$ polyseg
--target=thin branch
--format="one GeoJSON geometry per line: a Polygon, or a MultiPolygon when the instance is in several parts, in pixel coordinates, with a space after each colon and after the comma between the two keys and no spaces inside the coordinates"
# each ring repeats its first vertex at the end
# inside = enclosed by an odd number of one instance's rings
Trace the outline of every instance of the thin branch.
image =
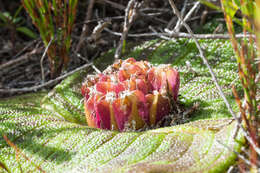
{"type": "Polygon", "coordinates": [[[122,51],[123,44],[127,36],[129,30],[132,24],[137,16],[137,8],[139,8],[141,4],[139,3],[135,0],[130,0],[125,11],[125,16],[124,23],[123,32],[120,39],[119,44],[115,52],[115,59],[119,59],[121,55],[122,51]]]}
{"type": "Polygon", "coordinates": [[[121,5],[122,4],[117,3],[107,0],[97,0],[97,3],[104,2],[108,4],[117,9],[121,10],[125,10],[125,6],[121,5]]]}
{"type": "MultiPolygon", "coordinates": [[[[77,45],[76,49],[76,53],[80,50],[82,46],[84,41],[84,37],[88,34],[89,30],[88,24],[84,24],[80,37],[80,39],[77,45]]],[[[86,14],[86,18],[85,21],[89,21],[91,19],[92,15],[93,8],[95,0],[90,0],[86,14]]]]}
{"type": "MultiPolygon", "coordinates": [[[[192,14],[195,10],[196,8],[197,10],[197,7],[201,4],[199,3],[201,2],[197,1],[187,14],[184,18],[183,21],[184,22],[185,22],[190,18],[192,14]]],[[[181,28],[183,25],[181,23],[183,22],[179,19],[173,31],[175,32],[179,32],[181,28]]],[[[182,15],[181,16],[182,18],[182,15]]]]}
{"type": "MultiPolygon", "coordinates": [[[[166,29],[164,30],[166,31],[165,33],[155,32],[148,33],[132,34],[128,34],[128,37],[147,37],[164,36],[167,40],[171,40],[177,38],[193,38],[191,34],[187,33],[177,33],[170,31],[166,29]]],[[[194,38],[199,39],[230,39],[230,38],[229,34],[193,34],[194,38]]],[[[122,33],[113,31],[107,28],[105,28],[104,31],[105,31],[116,36],[122,36],[122,33]]],[[[235,37],[238,38],[247,38],[253,35],[250,34],[246,35],[242,34],[236,34],[235,37]]],[[[255,37],[254,34],[253,37],[255,37]]]]}
{"type": "Polygon", "coordinates": [[[24,50],[26,50],[34,44],[38,42],[40,39],[39,38],[35,40],[34,40],[29,43],[27,43],[25,47],[14,56],[13,57],[13,58],[17,58],[18,57],[23,53],[26,51],[24,50]]]}
{"type": "Polygon", "coordinates": [[[92,65],[92,63],[89,63],[84,65],[80,67],[79,67],[76,69],[63,75],[56,78],[45,83],[31,87],[19,88],[14,88],[0,89],[0,93],[12,93],[25,92],[29,92],[36,91],[45,87],[50,86],[63,79],[71,75],[76,72],[88,67],[92,65]]]}
{"type": "MultiPolygon", "coordinates": [[[[153,30],[153,33],[157,35],[159,38],[167,40],[172,40],[172,38],[167,37],[169,36],[164,36],[164,34],[161,34],[156,31],[156,29],[151,26],[149,26],[149,28],[152,32],[153,30]]],[[[173,40],[175,40],[174,38],[173,40]]]]}
{"type": "MultiPolygon", "coordinates": [[[[125,16],[116,16],[112,17],[107,17],[95,19],[88,20],[81,22],[76,23],[75,25],[79,25],[92,23],[102,21],[106,21],[121,20],[125,18],[125,16]]],[[[144,13],[149,9],[140,9],[140,16],[147,17],[152,18],[150,19],[155,19],[154,17],[161,15],[164,13],[166,13],[166,11],[158,9],[150,9],[153,10],[158,10],[158,12],[144,13]]],[[[161,19],[160,18],[160,22],[164,23],[168,23],[167,22],[161,19]]],[[[124,8],[125,10],[125,7],[124,8]]]]}
{"type": "Polygon", "coordinates": [[[190,27],[186,24],[181,17],[179,12],[174,3],[173,0],[169,0],[169,2],[173,10],[173,12],[181,21],[181,22],[185,27],[189,33],[192,37],[199,51],[201,57],[204,63],[207,67],[208,68],[214,82],[216,86],[219,91],[219,93],[224,101],[228,109],[232,116],[236,119],[238,119],[231,107],[231,106],[225,96],[222,90],[222,89],[219,84],[215,74],[213,71],[213,70],[209,64],[199,43],[198,44],[198,40],[195,38],[193,33],[190,27]]]}
{"type": "Polygon", "coordinates": [[[181,16],[183,17],[186,11],[187,6],[188,2],[188,0],[185,0],[183,4],[183,6],[181,12],[181,16]]]}
{"type": "Polygon", "coordinates": [[[106,21],[104,22],[98,22],[98,25],[94,28],[92,33],[90,37],[91,38],[87,38],[90,40],[91,39],[95,41],[96,43],[101,37],[101,33],[107,26],[111,24],[111,21],[106,21]]]}
{"type": "Polygon", "coordinates": [[[256,145],[252,139],[248,134],[247,132],[240,122],[239,119],[234,112],[231,107],[231,106],[225,96],[222,90],[222,89],[218,83],[218,81],[215,74],[212,69],[207,60],[205,57],[204,52],[203,52],[201,47],[196,38],[195,38],[193,33],[190,27],[184,22],[183,21],[178,10],[175,5],[173,1],[174,0],[169,0],[169,2],[173,10],[174,14],[180,19],[187,30],[191,35],[199,51],[201,57],[204,63],[207,67],[209,70],[213,80],[218,90],[220,95],[224,101],[228,109],[231,114],[235,119],[238,123],[244,135],[252,146],[253,146],[256,152],[260,155],[260,150],[256,145]]]}
{"type": "Polygon", "coordinates": [[[8,67],[11,66],[18,64],[21,62],[25,62],[23,61],[30,59],[31,57],[30,55],[37,53],[37,51],[38,50],[34,49],[32,51],[23,55],[16,59],[12,60],[9,61],[1,65],[0,66],[0,70],[4,70],[3,69],[8,67]]]}
{"type": "Polygon", "coordinates": [[[93,64],[90,66],[99,74],[103,73],[93,64]]]}
{"type": "Polygon", "coordinates": [[[54,38],[55,37],[51,38],[51,39],[45,49],[40,61],[41,70],[42,82],[43,84],[45,82],[44,69],[43,65],[43,61],[51,44],[54,38]]]}

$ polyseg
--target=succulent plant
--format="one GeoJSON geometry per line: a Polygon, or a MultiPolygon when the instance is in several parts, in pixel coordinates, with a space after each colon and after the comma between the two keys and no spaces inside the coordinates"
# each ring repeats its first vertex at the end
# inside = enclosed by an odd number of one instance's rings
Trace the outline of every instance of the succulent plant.
{"type": "Polygon", "coordinates": [[[150,125],[154,125],[164,117],[170,113],[173,102],[177,100],[180,79],[177,71],[168,65],[152,66],[148,61],[136,61],[133,57],[125,60],[120,60],[107,68],[103,73],[94,75],[88,75],[81,88],[84,99],[85,113],[87,122],[90,127],[123,131],[127,127],[138,129],[142,128],[145,124],[150,125]]]}

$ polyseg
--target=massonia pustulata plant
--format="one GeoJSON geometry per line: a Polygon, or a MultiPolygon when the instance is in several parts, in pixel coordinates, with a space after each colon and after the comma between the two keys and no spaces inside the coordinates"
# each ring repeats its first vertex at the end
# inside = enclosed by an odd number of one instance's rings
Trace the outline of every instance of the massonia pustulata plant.
{"type": "Polygon", "coordinates": [[[114,130],[124,131],[127,127],[133,129],[139,129],[146,125],[151,126],[157,123],[170,113],[172,106],[177,99],[180,81],[179,73],[169,65],[164,65],[154,66],[146,61],[136,61],[133,57],[125,60],[120,60],[110,66],[101,73],[94,75],[88,75],[81,89],[84,100],[85,113],[87,122],[90,127],[114,130]]]}

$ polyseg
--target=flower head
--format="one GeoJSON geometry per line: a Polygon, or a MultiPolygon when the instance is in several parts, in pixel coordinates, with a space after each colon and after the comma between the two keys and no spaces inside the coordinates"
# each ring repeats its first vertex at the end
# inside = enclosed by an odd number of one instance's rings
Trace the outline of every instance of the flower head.
{"type": "Polygon", "coordinates": [[[164,117],[170,113],[171,104],[171,100],[177,101],[177,99],[180,81],[178,72],[168,65],[160,66],[152,66],[148,61],[137,61],[133,57],[123,61],[121,60],[108,67],[102,74],[88,76],[86,80],[83,84],[81,90],[84,97],[85,113],[87,122],[90,127],[123,131],[127,125],[136,129],[142,128],[145,124],[154,125],[164,117]]]}

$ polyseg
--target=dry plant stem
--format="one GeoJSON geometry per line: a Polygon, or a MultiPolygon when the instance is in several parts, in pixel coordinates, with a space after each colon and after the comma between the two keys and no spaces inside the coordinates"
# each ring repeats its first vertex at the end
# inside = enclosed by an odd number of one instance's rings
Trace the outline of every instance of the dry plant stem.
{"type": "Polygon", "coordinates": [[[58,77],[45,83],[31,87],[19,88],[2,89],[0,89],[0,93],[12,93],[25,92],[29,92],[36,91],[45,87],[50,86],[51,86],[57,82],[60,81],[65,78],[71,75],[76,72],[86,68],[92,65],[92,63],[88,63],[72,71],[58,77]]]}
{"type": "Polygon", "coordinates": [[[111,23],[110,21],[106,21],[102,23],[100,22],[98,22],[98,25],[94,28],[92,33],[90,37],[92,39],[96,42],[101,38],[101,33],[107,26],[111,24],[111,23]]]}
{"type": "Polygon", "coordinates": [[[173,1],[171,0],[169,0],[169,2],[173,10],[173,11],[179,19],[181,19],[182,22],[185,27],[186,28],[193,38],[198,49],[200,53],[200,57],[201,57],[204,63],[207,67],[209,70],[213,80],[218,90],[220,95],[224,101],[229,111],[233,117],[237,122],[238,124],[245,136],[255,149],[258,154],[260,153],[260,151],[259,149],[253,141],[253,140],[248,134],[244,128],[241,124],[239,119],[234,112],[231,107],[222,90],[222,89],[218,83],[218,81],[215,74],[212,69],[207,60],[205,57],[204,53],[202,50],[202,49],[197,40],[193,35],[193,33],[190,27],[184,22],[183,21],[178,10],[175,5],[173,1]]]}
{"type": "Polygon", "coordinates": [[[216,86],[219,91],[219,93],[224,101],[229,111],[233,117],[237,122],[239,126],[242,130],[242,131],[247,139],[254,148],[256,152],[260,155],[260,150],[256,145],[253,140],[248,134],[245,129],[240,122],[239,118],[236,115],[232,109],[223,92],[222,89],[218,83],[218,81],[215,74],[209,64],[203,53],[202,49],[197,40],[193,35],[193,33],[190,27],[184,22],[183,21],[178,10],[175,5],[173,1],[171,0],[169,0],[169,2],[173,10],[173,11],[179,19],[181,19],[182,22],[185,27],[191,35],[193,38],[198,49],[200,53],[200,55],[205,64],[209,70],[213,80],[216,86]]]}
{"type": "MultiPolygon", "coordinates": [[[[253,90],[252,92],[252,88],[254,90],[252,86],[248,86],[250,79],[255,81],[256,79],[252,78],[253,73],[251,63],[246,61],[246,56],[250,56],[245,51],[245,46],[246,46],[242,41],[241,44],[241,48],[239,48],[239,44],[237,40],[235,39],[234,34],[233,24],[232,20],[230,16],[226,14],[224,7],[223,6],[225,18],[227,25],[228,30],[233,48],[237,56],[238,66],[240,79],[242,83],[244,91],[246,103],[247,103],[247,108],[243,106],[241,106],[241,103],[238,103],[242,117],[245,123],[245,127],[247,130],[246,132],[240,122],[242,130],[244,133],[246,138],[250,145],[250,149],[251,153],[250,156],[252,165],[256,165],[255,161],[256,161],[258,156],[260,156],[260,152],[259,143],[257,140],[258,135],[257,128],[257,124],[254,125],[253,123],[257,123],[257,120],[250,116],[252,112],[252,101],[254,100],[255,94],[253,90]],[[244,110],[248,110],[249,117],[248,118],[244,110]],[[240,66],[245,65],[247,70],[246,71],[240,66]],[[245,75],[245,73],[249,73],[249,76],[245,75]]],[[[241,102],[240,101],[239,96],[235,96],[237,101],[241,102]]],[[[250,44],[254,44],[252,42],[252,38],[249,38],[250,44]]],[[[244,26],[243,31],[246,35],[246,29],[244,26]]],[[[248,24],[250,27],[250,20],[248,24]]],[[[237,93],[233,91],[234,95],[235,94],[237,93]]],[[[254,58],[254,56],[253,56],[249,58],[254,58]]]]}
{"type": "MultiPolygon", "coordinates": [[[[165,31],[167,32],[163,33],[155,32],[148,33],[132,34],[128,34],[128,37],[148,37],[163,36],[168,40],[172,40],[176,38],[193,38],[191,34],[187,33],[177,33],[170,31],[166,29],[165,31]]],[[[230,36],[227,34],[193,34],[194,38],[199,39],[230,39],[230,36]]],[[[107,32],[117,36],[122,36],[122,33],[116,32],[111,30],[107,28],[105,28],[104,31],[108,31],[107,32]]],[[[247,38],[253,35],[248,34],[248,35],[241,34],[237,34],[236,33],[235,38],[247,38]]]]}
{"type": "Polygon", "coordinates": [[[99,74],[103,73],[93,64],[90,66],[99,74]]]}
{"type": "Polygon", "coordinates": [[[97,0],[97,4],[99,2],[104,2],[108,4],[117,9],[121,10],[125,10],[125,6],[121,5],[122,4],[117,3],[107,0],[97,0]]]}
{"type": "Polygon", "coordinates": [[[35,163],[30,160],[30,158],[29,158],[23,153],[21,151],[17,146],[8,139],[6,135],[3,135],[3,137],[6,142],[9,146],[15,150],[15,154],[17,159],[20,155],[21,156],[31,163],[36,167],[38,171],[45,173],[45,172],[40,166],[35,164],[35,163]]]}
{"type": "Polygon", "coordinates": [[[45,49],[40,61],[41,70],[42,82],[43,84],[45,82],[44,69],[43,65],[43,61],[51,44],[54,38],[52,38],[49,42],[45,49]]]}
{"type": "MultiPolygon", "coordinates": [[[[123,19],[126,17],[124,16],[115,16],[113,17],[107,17],[88,20],[83,22],[79,22],[76,24],[74,25],[76,25],[79,26],[77,25],[87,24],[95,22],[95,23],[101,21],[107,21],[118,20],[123,19]]],[[[157,20],[156,18],[155,17],[163,14],[164,12],[165,14],[165,11],[157,9],[160,12],[143,13],[148,9],[140,9],[139,12],[140,12],[140,16],[147,17],[157,20]]],[[[169,22],[167,22],[161,19],[158,20],[158,21],[160,20],[160,22],[165,23],[165,24],[169,22]]],[[[154,10],[156,10],[155,8],[154,10]]],[[[125,7],[124,8],[125,10],[125,7]]]]}
{"type": "Polygon", "coordinates": [[[20,63],[21,62],[22,62],[32,57],[30,55],[34,54],[38,51],[35,49],[30,52],[23,55],[16,59],[12,60],[9,61],[1,65],[0,66],[0,70],[2,70],[6,68],[20,63]]]}
{"type": "MultiPolygon", "coordinates": [[[[193,38],[198,49],[200,53],[200,55],[205,64],[208,68],[212,77],[213,80],[216,86],[219,91],[219,93],[224,101],[229,111],[234,118],[237,122],[239,126],[242,130],[242,131],[247,139],[252,145],[255,149],[258,154],[260,153],[260,150],[256,145],[253,140],[248,134],[244,128],[241,124],[239,119],[235,114],[232,109],[223,92],[222,89],[218,83],[218,81],[216,77],[214,72],[213,71],[204,55],[204,54],[201,47],[198,42],[196,38],[193,37],[193,38]]],[[[180,14],[173,1],[171,0],[169,0],[169,2],[172,8],[174,13],[176,14],[179,19],[181,19],[181,18],[180,14]]],[[[184,22],[183,23],[183,24],[188,31],[191,35],[192,37],[193,35],[193,33],[190,27],[184,22]]]]}
{"type": "MultiPolygon", "coordinates": [[[[76,53],[80,50],[82,46],[85,39],[84,37],[88,34],[89,30],[88,24],[84,24],[80,37],[79,43],[77,45],[76,49],[76,53]]],[[[90,0],[87,11],[85,21],[89,21],[91,19],[92,15],[93,8],[95,1],[96,0],[90,0]]]]}
{"type": "MultiPolygon", "coordinates": [[[[146,11],[144,9],[140,9],[139,12],[140,16],[145,18],[149,18],[154,21],[157,21],[161,23],[166,24],[169,22],[167,21],[166,21],[156,17],[157,16],[159,16],[163,14],[163,12],[147,13],[147,14],[142,11],[146,11]]],[[[106,21],[118,20],[123,19],[126,17],[124,16],[117,16],[113,17],[107,17],[95,19],[90,20],[82,22],[77,23],[76,25],[87,24],[95,22],[106,21]]]]}
{"type": "Polygon", "coordinates": [[[216,86],[219,91],[219,93],[224,101],[229,111],[233,117],[237,120],[239,120],[238,119],[231,107],[231,106],[225,96],[222,90],[222,89],[219,84],[215,74],[213,71],[213,70],[209,64],[199,43],[198,44],[198,40],[195,38],[193,33],[190,27],[185,23],[181,17],[179,12],[174,3],[173,0],[169,0],[169,2],[173,10],[173,13],[178,17],[181,22],[185,27],[189,33],[192,37],[195,42],[196,45],[199,51],[201,57],[204,63],[207,67],[208,68],[214,82],[216,86]]]}
{"type": "Polygon", "coordinates": [[[120,39],[119,44],[115,52],[115,59],[119,59],[121,55],[122,51],[123,44],[127,36],[129,30],[132,24],[137,16],[137,8],[141,5],[135,0],[130,0],[125,11],[125,17],[124,21],[123,32],[120,39]]]}
{"type": "MultiPolygon", "coordinates": [[[[183,17],[186,11],[187,6],[188,2],[188,0],[185,0],[183,4],[184,4],[181,11],[181,16],[183,17]]],[[[177,25],[177,24],[176,23],[176,25],[177,25]]]]}
{"type": "MultiPolygon", "coordinates": [[[[26,45],[23,49],[16,54],[13,58],[19,57],[21,54],[25,52],[25,50],[26,50],[33,45],[39,41],[41,39],[37,38],[39,39],[34,40],[27,44],[26,45]]],[[[34,48],[35,48],[35,47],[34,46],[34,48]]]]}
{"type": "MultiPolygon", "coordinates": [[[[200,4],[200,3],[198,0],[191,9],[184,18],[183,21],[184,22],[185,22],[190,18],[192,14],[195,10],[200,4]]],[[[173,31],[175,32],[179,32],[181,28],[183,25],[181,24],[182,22],[179,18],[178,21],[173,31]]]]}

